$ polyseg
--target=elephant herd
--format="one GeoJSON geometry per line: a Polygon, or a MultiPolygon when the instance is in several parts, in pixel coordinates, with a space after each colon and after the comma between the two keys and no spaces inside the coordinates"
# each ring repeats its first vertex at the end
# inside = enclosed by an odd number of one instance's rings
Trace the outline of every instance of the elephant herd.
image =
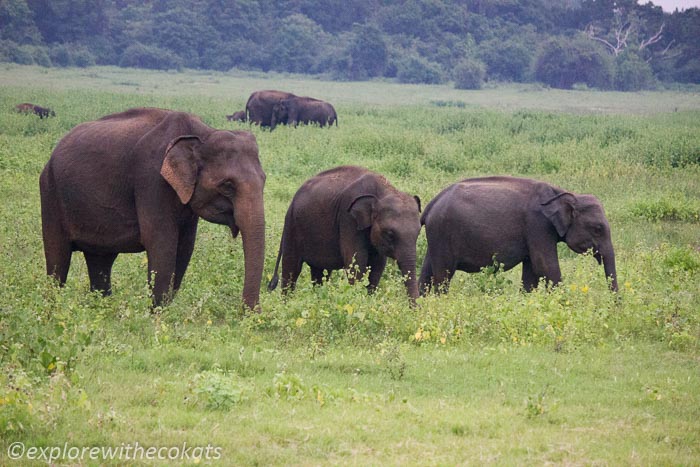
{"type": "Polygon", "coordinates": [[[56,112],[49,108],[44,107],[30,103],[22,103],[15,106],[15,111],[19,113],[25,114],[29,114],[33,113],[41,118],[39,119],[47,118],[50,116],[56,116],[56,112]]]}
{"type": "Polygon", "coordinates": [[[226,116],[228,121],[247,121],[274,130],[278,125],[283,124],[295,127],[300,123],[305,124],[317,124],[322,127],[337,124],[337,115],[333,106],[328,102],[310,97],[300,97],[288,92],[273,90],[254,91],[247,101],[245,110],[235,112],[231,115],[226,116]]]}
{"type": "MultiPolygon", "coordinates": [[[[63,285],[66,280],[73,251],[83,251],[92,290],[111,294],[111,268],[118,254],[146,251],[154,307],[168,302],[180,287],[192,254],[199,218],[229,227],[234,238],[241,233],[244,257],[243,305],[257,311],[265,256],[265,218],[263,193],[266,177],[260,162],[256,137],[249,131],[212,129],[193,114],[154,108],[135,108],[76,126],[58,143],[40,176],[42,229],[47,273],[63,285]]],[[[369,271],[369,292],[377,288],[388,258],[394,258],[404,277],[407,294],[412,305],[421,293],[445,291],[455,271],[475,272],[498,261],[506,270],[522,263],[522,287],[528,292],[543,279],[556,283],[562,280],[557,255],[557,243],[562,241],[579,254],[590,250],[603,266],[612,290],[617,290],[615,259],[609,225],[600,202],[593,195],[578,195],[537,180],[511,177],[468,178],[444,189],[421,211],[421,200],[396,189],[384,176],[361,167],[343,166],[324,171],[306,181],[295,194],[286,213],[279,251],[269,290],[278,286],[280,261],[283,293],[293,290],[304,263],[309,265],[314,285],[333,270],[345,269],[352,283],[369,271]],[[419,278],[417,274],[416,242],[424,224],[428,246],[419,278]]],[[[289,98],[264,91],[252,95],[245,109],[249,119],[263,125],[275,121],[272,109],[289,98]],[[264,113],[258,102],[267,98],[272,103],[264,113]]],[[[301,113],[288,113],[302,122],[301,113]]]]}

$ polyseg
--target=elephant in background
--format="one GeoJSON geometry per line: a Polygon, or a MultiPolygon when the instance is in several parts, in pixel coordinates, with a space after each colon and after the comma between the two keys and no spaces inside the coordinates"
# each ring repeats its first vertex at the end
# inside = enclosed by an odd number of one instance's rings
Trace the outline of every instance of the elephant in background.
{"type": "Polygon", "coordinates": [[[284,99],[295,97],[294,94],[282,91],[272,90],[257,91],[252,93],[247,101],[245,110],[249,121],[263,127],[270,127],[272,118],[274,105],[284,99]]]}
{"type": "Polygon", "coordinates": [[[73,251],[83,251],[92,289],[111,294],[111,270],[118,253],[147,252],[149,277],[153,284],[153,302],[155,306],[166,303],[179,288],[192,254],[199,217],[211,222],[228,226],[234,238],[242,233],[245,268],[243,303],[252,310],[258,306],[264,258],[265,226],[263,195],[265,176],[259,160],[256,139],[250,132],[217,130],[205,125],[196,115],[154,108],[136,108],[78,125],[58,143],[40,177],[42,226],[47,273],[55,277],[61,285],[65,284],[73,251]]]}
{"type": "Polygon", "coordinates": [[[226,115],[227,120],[230,121],[236,121],[245,122],[246,120],[246,114],[245,110],[241,111],[237,111],[235,112],[231,115],[226,115]]]}
{"type": "Polygon", "coordinates": [[[281,242],[273,276],[267,290],[274,290],[278,283],[278,269],[282,258],[282,287],[284,293],[294,288],[304,262],[310,265],[313,284],[321,284],[323,273],[356,265],[357,271],[349,270],[351,282],[362,278],[369,266],[369,292],[377,287],[385,268],[387,257],[394,258],[405,278],[405,285],[412,304],[418,296],[416,273],[416,243],[420,228],[420,200],[396,189],[381,175],[358,166],[341,166],[318,174],[304,183],[296,193],[286,214],[281,242]]]}
{"type": "Polygon", "coordinates": [[[28,103],[23,103],[15,106],[15,109],[17,112],[26,114],[33,113],[37,115],[42,119],[45,117],[56,116],[55,112],[52,109],[39,106],[34,104],[28,103]]]}
{"type": "Polygon", "coordinates": [[[297,96],[281,100],[273,106],[271,121],[271,129],[273,129],[279,124],[288,124],[296,127],[298,123],[308,124],[315,123],[322,127],[327,125],[330,126],[335,123],[337,127],[337,115],[335,109],[330,103],[310,97],[295,97],[297,96]]]}
{"type": "Polygon", "coordinates": [[[426,206],[420,222],[425,225],[428,247],[420,277],[421,293],[442,287],[446,290],[455,271],[476,272],[497,262],[507,271],[522,262],[522,285],[527,292],[536,287],[541,277],[556,284],[562,280],[557,252],[557,243],[563,241],[575,252],[581,254],[591,249],[598,262],[602,263],[611,289],[618,291],[615,256],[610,229],[603,207],[595,196],[575,194],[543,182],[525,178],[503,177],[487,177],[467,179],[447,187],[426,206]]]}

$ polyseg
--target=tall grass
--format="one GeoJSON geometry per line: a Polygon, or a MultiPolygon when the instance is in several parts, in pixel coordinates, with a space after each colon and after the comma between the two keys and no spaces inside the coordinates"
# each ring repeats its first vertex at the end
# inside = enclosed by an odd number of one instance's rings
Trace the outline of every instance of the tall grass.
{"type": "MultiPolygon", "coordinates": [[[[431,453],[434,463],[491,462],[692,463],[698,456],[697,378],[700,326],[700,102],[695,95],[672,93],[633,95],[512,89],[462,92],[438,86],[398,86],[385,83],[329,83],[278,76],[270,78],[193,73],[145,73],[107,68],[50,71],[14,66],[0,70],[0,248],[0,428],[3,449],[16,438],[41,445],[68,439],[81,445],[122,443],[130,437],[127,420],[144,441],[159,442],[201,439],[204,433],[227,446],[228,460],[240,463],[319,463],[417,463],[419,453],[431,453]],[[337,271],[323,287],[312,287],[306,268],[293,295],[283,299],[278,292],[261,296],[263,314],[249,316],[240,311],[243,266],[241,246],[225,228],[201,222],[194,254],[182,288],[172,306],[150,313],[144,254],[120,255],[113,272],[114,296],[104,299],[88,292],[87,270],[79,253],[74,254],[67,285],[59,290],[44,274],[37,178],[57,141],[76,124],[142,104],[194,112],[215,128],[248,129],[256,135],[267,180],[265,191],[267,226],[266,275],[272,272],[287,207],[298,186],[319,171],[342,164],[357,164],[382,173],[398,188],[421,197],[424,205],[446,185],[466,177],[504,173],[541,179],[580,193],[594,193],[605,204],[617,253],[621,293],[612,295],[595,260],[559,247],[564,283],[526,295],[519,288],[519,268],[507,273],[456,274],[449,295],[420,299],[417,308],[409,307],[398,269],[390,263],[377,292],[371,297],[337,271]],[[280,127],[273,132],[226,121],[225,115],[242,108],[251,90],[277,87],[333,100],[339,115],[338,128],[280,127]],[[618,424],[634,441],[612,448],[605,436],[586,435],[586,447],[566,427],[608,432],[607,423],[618,424]],[[14,104],[27,101],[53,107],[58,117],[43,120],[13,112],[14,104]],[[627,426],[644,419],[653,436],[627,426]],[[203,416],[223,427],[217,431],[197,424],[203,416]],[[597,418],[586,411],[601,405],[611,413],[597,418]],[[500,441],[514,436],[519,428],[526,434],[514,445],[500,441]],[[624,388],[602,375],[619,372],[624,388]],[[376,438],[362,436],[362,416],[376,438]],[[358,414],[345,431],[339,427],[350,413],[358,414]],[[295,430],[309,431],[310,445],[295,430]],[[600,395],[596,381],[613,392],[600,395]],[[634,358],[640,358],[649,370],[639,370],[634,358]],[[574,447],[557,449],[547,439],[574,447]],[[465,102],[461,105],[435,105],[430,102],[465,102]],[[659,422],[643,418],[651,411],[659,422]],[[161,429],[162,439],[148,434],[161,429]],[[320,415],[319,407],[334,407],[320,415]]],[[[427,245],[421,235],[418,248],[421,259],[427,245]]]]}

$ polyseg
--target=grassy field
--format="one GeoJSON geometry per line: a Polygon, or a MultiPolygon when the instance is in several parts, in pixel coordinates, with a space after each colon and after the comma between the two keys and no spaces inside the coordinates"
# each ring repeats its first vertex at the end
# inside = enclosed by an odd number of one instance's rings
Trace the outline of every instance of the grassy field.
{"type": "MultiPolygon", "coordinates": [[[[340,83],[277,75],[153,72],[108,68],[59,70],[5,65],[0,68],[0,324],[0,464],[9,465],[18,441],[26,448],[18,464],[30,464],[28,449],[73,448],[58,464],[125,464],[125,460],[70,458],[79,449],[95,447],[216,447],[214,457],[192,449],[177,463],[226,465],[315,464],[394,465],[521,464],[698,465],[700,458],[700,94],[687,92],[619,93],[550,90],[526,85],[496,87],[480,91],[460,91],[444,86],[409,86],[382,82],[340,83]],[[321,170],[343,164],[359,164],[384,174],[397,188],[420,196],[424,205],[445,186],[468,176],[506,174],[542,179],[576,192],[596,194],[605,205],[617,253],[620,294],[611,295],[596,260],[559,247],[563,284],[527,295],[519,290],[520,267],[506,273],[456,274],[448,296],[420,298],[418,308],[409,308],[398,269],[390,263],[376,294],[370,296],[337,273],[324,287],[312,288],[306,267],[294,294],[284,301],[278,291],[261,295],[263,314],[251,316],[240,311],[243,268],[241,245],[224,227],[201,222],[196,248],[181,290],[172,305],[151,314],[144,254],[120,255],[113,273],[114,295],[105,299],[89,293],[86,267],[80,255],[75,253],[66,287],[60,290],[45,277],[37,179],[54,146],[74,125],[134,106],[156,106],[193,112],[214,128],[249,129],[256,135],[267,180],[265,191],[267,224],[266,277],[272,273],[286,209],[298,186],[321,170]],[[327,99],[336,105],[340,126],[330,129],[281,127],[273,132],[226,121],[225,115],[241,109],[252,90],[276,88],[327,99]],[[53,107],[58,117],[45,120],[12,112],[20,101],[53,107]]],[[[422,234],[418,246],[420,260],[427,245],[422,234]]],[[[138,463],[163,464],[167,461],[141,458],[138,463]]]]}

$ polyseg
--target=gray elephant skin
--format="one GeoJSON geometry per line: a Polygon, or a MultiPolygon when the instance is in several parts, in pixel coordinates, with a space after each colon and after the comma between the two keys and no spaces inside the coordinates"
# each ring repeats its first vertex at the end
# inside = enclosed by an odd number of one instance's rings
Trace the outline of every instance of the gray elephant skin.
{"type": "Polygon", "coordinates": [[[273,113],[273,106],[283,100],[296,96],[294,94],[287,92],[275,90],[262,90],[253,92],[250,96],[246,104],[246,113],[249,121],[262,127],[270,127],[273,113]]]}
{"type": "Polygon", "coordinates": [[[344,268],[349,271],[349,280],[353,282],[363,277],[369,267],[369,292],[373,291],[378,285],[386,265],[387,257],[395,259],[405,279],[405,285],[412,304],[418,296],[416,273],[416,242],[420,229],[420,200],[396,189],[381,175],[358,166],[341,166],[321,173],[305,182],[296,193],[286,214],[281,242],[273,276],[267,289],[274,290],[277,285],[279,264],[282,258],[282,287],[284,293],[294,288],[304,262],[310,265],[313,284],[321,284],[324,273],[344,268]],[[354,264],[357,270],[351,272],[348,268],[354,264]]]}
{"type": "Polygon", "coordinates": [[[613,291],[618,289],[614,251],[609,224],[602,205],[595,196],[576,194],[537,180],[509,177],[487,177],[467,179],[447,187],[427,205],[420,221],[425,226],[428,246],[420,277],[421,292],[446,290],[455,271],[475,272],[496,262],[504,265],[504,271],[522,263],[522,286],[528,292],[543,278],[556,284],[562,280],[557,253],[557,243],[563,241],[579,255],[591,249],[596,259],[604,265],[605,274],[613,291]]]}
{"type": "Polygon", "coordinates": [[[226,115],[227,121],[236,121],[245,122],[246,120],[246,114],[245,110],[241,110],[243,111],[237,111],[230,115],[226,115]]]}
{"type": "Polygon", "coordinates": [[[322,127],[327,126],[337,125],[337,114],[334,108],[330,103],[317,99],[309,97],[300,97],[294,96],[281,100],[273,106],[271,121],[271,129],[273,129],[279,124],[287,124],[296,127],[299,123],[306,124],[310,124],[315,123],[322,127]]]}
{"type": "Polygon", "coordinates": [[[137,108],[78,125],[58,143],[40,177],[42,225],[47,273],[54,276],[61,285],[65,283],[73,251],[83,251],[86,260],[91,288],[106,295],[111,292],[111,270],[118,253],[147,251],[149,278],[153,280],[153,305],[165,304],[179,288],[192,254],[199,217],[211,222],[228,226],[234,238],[241,231],[245,265],[243,303],[252,310],[258,305],[264,258],[265,224],[263,204],[264,173],[259,160],[256,139],[250,132],[217,130],[205,125],[196,115],[154,108],[137,108]]]}

